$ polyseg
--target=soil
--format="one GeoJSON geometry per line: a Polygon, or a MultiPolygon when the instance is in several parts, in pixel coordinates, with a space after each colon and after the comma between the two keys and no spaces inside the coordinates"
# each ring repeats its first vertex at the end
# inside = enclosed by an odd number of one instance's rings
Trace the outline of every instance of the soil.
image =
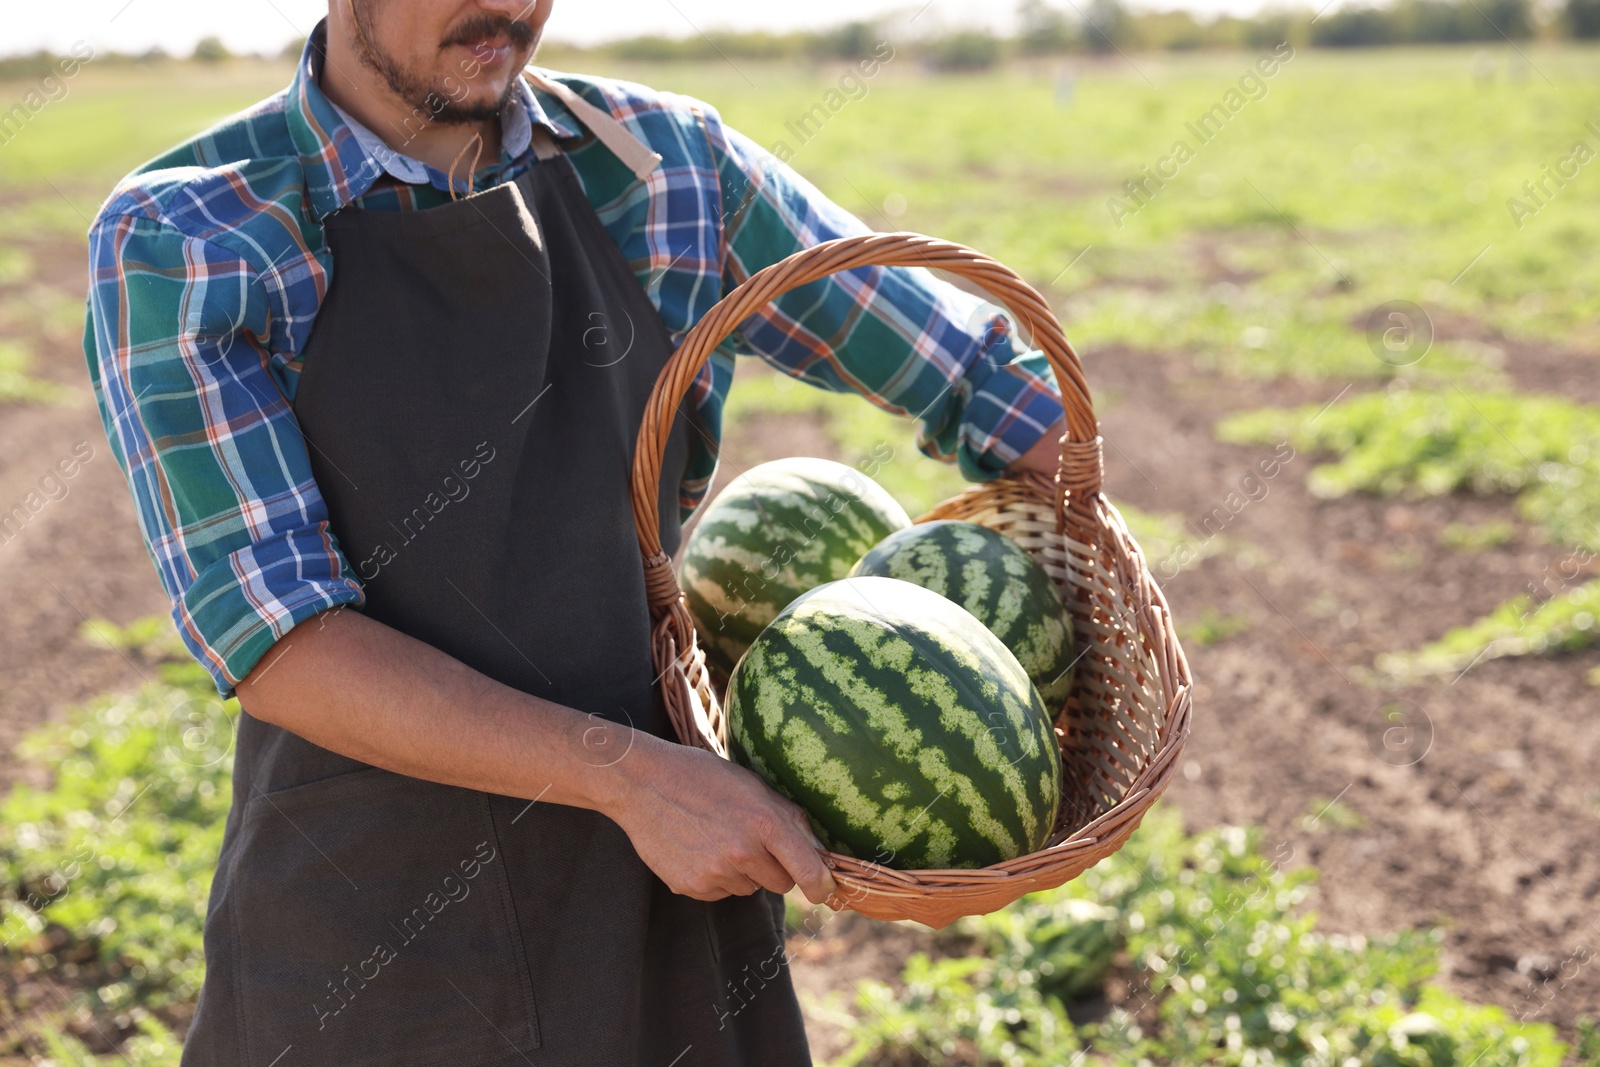
{"type": "MultiPolygon", "coordinates": [[[[1490,551],[1466,555],[1437,546],[1445,524],[1510,517],[1509,502],[1454,497],[1423,502],[1314,499],[1304,486],[1315,457],[1299,456],[1224,531],[1253,550],[1219,555],[1163,584],[1179,624],[1209,609],[1250,619],[1249,631],[1209,647],[1186,647],[1197,682],[1195,729],[1170,795],[1192,828],[1230,822],[1261,825],[1271,848],[1285,842],[1323,875],[1309,903],[1328,931],[1376,933],[1432,924],[1446,928],[1442,984],[1461,995],[1569,1029],[1578,1015],[1600,1013],[1600,976],[1589,962],[1600,942],[1600,787],[1591,770],[1600,756],[1600,694],[1583,678],[1600,660],[1597,649],[1559,659],[1500,660],[1478,664],[1458,677],[1386,690],[1370,681],[1372,660],[1383,651],[1416,648],[1519,593],[1566,553],[1528,531],[1490,551]],[[1342,830],[1316,817],[1336,797],[1363,825],[1342,830]],[[1386,703],[1400,706],[1409,736],[1378,716],[1386,703]]],[[[1206,431],[1216,416],[1266,403],[1284,405],[1332,398],[1341,386],[1252,385],[1190,375],[1173,363],[1158,377],[1138,354],[1104,351],[1087,368],[1091,382],[1110,384],[1130,400],[1104,415],[1103,432],[1120,446],[1107,458],[1110,495],[1144,507],[1197,518],[1209,512],[1267,449],[1219,444],[1206,431]]],[[[1507,364],[1518,389],[1552,392],[1570,372],[1552,360],[1518,361],[1507,364]]]]}
{"type": "MultiPolygon", "coordinates": [[[[0,588],[6,592],[0,622],[0,789],[22,771],[9,753],[30,728],[101,692],[136,686],[148,670],[116,652],[93,648],[77,638],[78,627],[88,619],[104,617],[121,624],[145,615],[166,613],[169,605],[142,542],[127,484],[110,450],[88,383],[80,336],[24,320],[24,328],[3,338],[33,351],[32,375],[65,386],[69,396],[59,405],[0,405],[0,518],[20,504],[28,515],[22,527],[0,530],[0,588]],[[73,458],[88,456],[67,479],[57,464],[73,458]]],[[[86,255],[80,243],[59,239],[18,242],[34,263],[34,276],[22,285],[0,286],[0,305],[15,301],[84,300],[86,255]]]]}
{"type": "MultiPolygon", "coordinates": [[[[1455,497],[1425,502],[1314,499],[1304,486],[1315,457],[1297,455],[1224,530],[1228,549],[1163,583],[1180,625],[1208,611],[1249,620],[1248,630],[1210,645],[1186,645],[1197,683],[1194,731],[1170,796],[1191,826],[1257,823],[1271,849],[1285,843],[1323,874],[1311,902],[1328,931],[1375,933],[1437,924],[1446,930],[1441,981],[1455,993],[1561,1026],[1568,1036],[1577,1016],[1600,1014],[1600,902],[1600,694],[1583,676],[1600,663],[1600,649],[1558,659],[1479,663],[1459,677],[1385,691],[1373,681],[1372,660],[1382,651],[1415,648],[1515,595],[1564,554],[1524,526],[1510,543],[1471,555],[1438,547],[1443,525],[1510,516],[1509,502],[1455,497]],[[1377,717],[1387,703],[1404,709],[1401,730],[1377,717]],[[1357,818],[1318,816],[1334,799],[1357,818]]],[[[76,634],[89,616],[124,623],[168,608],[140,539],[125,482],[106,445],[75,338],[32,327],[18,339],[35,350],[35,373],[70,388],[64,405],[0,405],[0,512],[21,501],[81,441],[94,448],[60,500],[47,503],[0,550],[0,749],[95,693],[139,685],[146,669],[117,653],[90,648],[76,634]]],[[[1326,402],[1346,383],[1236,382],[1151,353],[1106,348],[1091,354],[1088,379],[1115,403],[1103,407],[1108,489],[1114,499],[1199,522],[1270,449],[1220,444],[1210,432],[1218,417],[1246,408],[1326,402]]],[[[890,978],[925,934],[842,915],[797,948],[796,981],[809,1005],[868,976],[890,978]]],[[[774,456],[834,452],[820,418],[772,416],[729,433],[722,479],[774,456]]],[[[1520,388],[1594,400],[1595,378],[1579,355],[1508,346],[1507,370],[1520,388]]],[[[30,245],[37,270],[29,283],[81,297],[83,252],[72,240],[30,245]]],[[[838,1052],[839,1032],[814,1010],[818,1053],[838,1052]]],[[[0,786],[38,772],[0,755],[0,786]]],[[[23,286],[0,287],[0,302],[24,298],[23,286]]]]}

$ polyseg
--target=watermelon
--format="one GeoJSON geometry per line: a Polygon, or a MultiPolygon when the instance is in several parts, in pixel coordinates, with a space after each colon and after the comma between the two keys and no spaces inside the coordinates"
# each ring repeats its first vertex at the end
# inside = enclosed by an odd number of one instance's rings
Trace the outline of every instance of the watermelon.
{"type": "Polygon", "coordinates": [[[917,584],[958,603],[985,624],[1012,651],[1029,675],[1049,708],[1062,707],[1072,686],[1072,670],[1078,654],[1071,637],[1071,617],[1053,580],[1023,548],[1006,536],[981,525],[959,521],[933,521],[893,533],[864,556],[850,573],[896,578],[917,584]]]}
{"type": "Polygon", "coordinates": [[[757,635],[792,599],[824,583],[843,578],[861,555],[886,536],[911,524],[905,510],[871,478],[844,464],[817,458],[788,458],[758,465],[730,483],[709,505],[685,545],[678,579],[709,663],[727,675],[757,635]]]}
{"type": "Polygon", "coordinates": [[[1016,659],[982,623],[952,601],[910,583],[883,577],[857,577],[826,584],[793,601],[763,630],[735,670],[729,684],[730,755],[805,809],[820,840],[835,851],[900,869],[981,868],[1040,849],[1053,831],[1061,801],[1062,771],[1054,730],[1037,691],[1016,659]]]}

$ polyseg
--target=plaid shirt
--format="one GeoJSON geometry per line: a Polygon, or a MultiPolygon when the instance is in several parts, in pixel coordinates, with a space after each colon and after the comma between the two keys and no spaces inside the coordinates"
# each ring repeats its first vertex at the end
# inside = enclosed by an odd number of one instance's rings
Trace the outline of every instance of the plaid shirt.
{"type": "MultiPolygon", "coordinates": [[[[90,284],[85,354],[107,436],[132,490],[143,534],[186,644],[226,695],[295,624],[336,605],[362,603],[362,587],[332,532],[291,407],[307,342],[334,269],[319,221],[339,209],[421,209],[449,199],[447,177],[394,151],[335,107],[316,84],[323,28],[318,27],[288,88],[139,168],[116,187],[89,230],[90,284]]],[[[734,352],[756,354],[786,373],[826,389],[857,392],[882,408],[920,418],[918,445],[931,456],[956,462],[971,481],[995,477],[1061,417],[1060,402],[1043,356],[1014,348],[980,301],[918,269],[862,269],[803,287],[742,324],[697,380],[689,397],[704,432],[680,488],[685,512],[702,500],[711,480],[734,352]]],[[[742,279],[802,248],[867,229],[765,150],[723,125],[713,109],[683,97],[615,80],[552,74],[613,116],[664,158],[649,180],[640,181],[594,140],[568,153],[592,204],[676,341],[742,279]]],[[[583,131],[561,103],[524,84],[503,118],[503,156],[476,175],[477,188],[508,181],[536,163],[526,134],[533,123],[564,139],[583,131]]]]}

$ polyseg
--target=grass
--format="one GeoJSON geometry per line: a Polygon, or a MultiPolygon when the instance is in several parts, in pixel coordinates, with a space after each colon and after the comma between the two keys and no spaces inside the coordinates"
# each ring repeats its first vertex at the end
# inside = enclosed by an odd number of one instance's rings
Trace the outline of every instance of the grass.
{"type": "MultiPolygon", "coordinates": [[[[0,212],[0,241],[45,236],[83,238],[99,201],[91,194],[85,193],[78,196],[75,202],[54,191],[40,191],[29,188],[15,194],[17,199],[0,212]]],[[[110,190],[108,185],[98,193],[102,196],[110,190]]]]}
{"type": "Polygon", "coordinates": [[[924,513],[941,501],[963,490],[968,485],[952,465],[927,460],[916,446],[916,425],[909,418],[878,409],[852,394],[830,393],[749,361],[742,362],[724,412],[727,425],[733,428],[771,414],[817,418],[838,450],[837,460],[853,466],[892,453],[890,461],[870,464],[877,472],[873,477],[914,516],[924,513]]]}
{"type": "MultiPolygon", "coordinates": [[[[1125,503],[1118,503],[1117,509],[1141,549],[1152,572],[1159,581],[1166,582],[1210,557],[1232,552],[1242,547],[1234,538],[1218,534],[1201,535],[1178,515],[1148,512],[1125,503]]],[[[1215,636],[1220,640],[1226,636],[1219,631],[1215,636]]]]}
{"type": "MultiPolygon", "coordinates": [[[[141,1014],[137,1020],[138,1034],[120,1046],[116,1062],[124,1067],[177,1067],[181,1050],[181,1041],[156,1018],[141,1014]]],[[[37,1028],[35,1036],[48,1058],[44,1061],[49,1067],[101,1067],[107,1060],[96,1056],[81,1040],[45,1027],[37,1028]]]]}
{"type": "Polygon", "coordinates": [[[1579,584],[1546,600],[1524,595],[1509,600],[1487,616],[1468,625],[1455,628],[1418,651],[1385,654],[1378,659],[1378,668],[1397,676],[1458,674],[1478,663],[1509,656],[1554,655],[1586,648],[1600,638],[1600,579],[1579,584]]]}
{"type": "MultiPolygon", "coordinates": [[[[47,104],[4,147],[5,168],[0,171],[0,190],[26,189],[50,193],[51,182],[64,189],[101,188],[101,195],[128,170],[235,111],[241,110],[286,86],[293,68],[287,63],[244,60],[213,67],[162,64],[97,68],[90,62],[67,84],[67,96],[47,104]]],[[[0,99],[14,100],[33,86],[31,82],[0,83],[0,99]]]]}
{"type": "Polygon", "coordinates": [[[1497,372],[1481,350],[1463,344],[1439,344],[1419,363],[1405,367],[1377,358],[1363,333],[1351,329],[1350,320],[1366,315],[1370,298],[1359,294],[1343,295],[1307,305],[1304,293],[1263,297],[1259,291],[1221,282],[1167,293],[1114,287],[1065,302],[1075,336],[1086,338],[1100,346],[1118,345],[1148,352],[1181,352],[1197,367],[1240,377],[1315,380],[1334,378],[1396,378],[1429,381],[1459,377],[1486,384],[1497,381],[1497,372]]]}
{"type": "MultiPolygon", "coordinates": [[[[1508,49],[1465,47],[1359,53],[1301,51],[1267,82],[1267,94],[1232,119],[1141,210],[1118,225],[1106,203],[1182,139],[1198,142],[1186,125],[1211,106],[1257,56],[1245,53],[1074,60],[1076,89],[1071,107],[1056,103],[1053,66],[1034,66],[981,75],[931,78],[904,57],[888,62],[866,90],[802,143],[791,125],[817,103],[832,71],[777,62],[743,73],[719,64],[671,66],[610,63],[600,72],[700,96],[761,145],[791,149],[795,167],[846,208],[877,226],[936,233],[994,254],[1059,299],[1074,339],[1089,350],[1115,345],[1184,352],[1231,372],[1264,376],[1481,377],[1497,359],[1493,336],[1580,346],[1600,340],[1600,262],[1587,252],[1600,242],[1600,179],[1585,170],[1518,226],[1505,203],[1600,119],[1600,69],[1593,46],[1540,49],[1531,53],[1541,78],[1480,80],[1473,71],[1485,51],[1500,71],[1517,57],[1508,49]],[[1442,342],[1412,367],[1398,368],[1373,356],[1363,322],[1372,308],[1399,298],[1419,303],[1437,320],[1464,322],[1492,343],[1442,342]]],[[[84,68],[68,97],[40,113],[8,147],[0,188],[28,194],[25,219],[0,213],[0,238],[19,227],[63,227],[79,231],[114,178],[197,129],[281,87],[290,72],[286,64],[243,61],[212,68],[84,68]]]]}
{"type": "Polygon", "coordinates": [[[1314,797],[1307,806],[1307,811],[1300,821],[1301,828],[1312,833],[1322,830],[1344,830],[1359,829],[1366,825],[1366,820],[1360,813],[1342,803],[1336,798],[1314,797]]]}
{"type": "Polygon", "coordinates": [[[1252,625],[1247,616],[1218,613],[1215,608],[1208,605],[1199,614],[1180,624],[1178,628],[1180,637],[1185,644],[1194,644],[1206,647],[1218,644],[1249,631],[1252,625]]]}
{"type": "MultiPolygon", "coordinates": [[[[1584,123],[1600,116],[1600,71],[1593,48],[1537,50],[1533,62],[1553,83],[1473,78],[1474,47],[1363,53],[1300,52],[1268,82],[1268,94],[1245,109],[1136,214],[1116,226],[1106,201],[1189,134],[1187,128],[1256,57],[1242,54],[1076,61],[1075,103],[1057,105],[1048,68],[936,80],[896,61],[803,146],[786,125],[817,101],[819,76],[780,67],[758,71],[755,92],[730,69],[631,68],[623,72],[707,98],[736,126],[764,145],[791,142],[797,167],[840,203],[878,226],[937,233],[994,254],[1061,298],[1074,339],[1090,349],[1120,343],[1161,350],[1185,346],[1226,368],[1252,374],[1410,376],[1469,371],[1495,355],[1477,346],[1440,342],[1416,368],[1395,369],[1372,355],[1362,322],[1371,309],[1390,300],[1414,300],[1439,321],[1464,321],[1484,335],[1591,347],[1600,333],[1600,263],[1587,253],[1600,239],[1600,179],[1584,171],[1518,228],[1505,202],[1587,132],[1584,123]],[[1245,341],[1252,326],[1268,331],[1256,348],[1245,341]],[[890,196],[903,199],[903,213],[886,213],[890,196]],[[937,121],[906,121],[914,113],[937,116],[937,121]]],[[[1487,50],[1498,70],[1515,58],[1508,48],[1487,50]]]]}
{"type": "MultiPolygon", "coordinates": [[[[1143,166],[1154,165],[1256,57],[1223,54],[1074,58],[1074,104],[1057,104],[1053,64],[961,77],[932,77],[899,58],[804,144],[788,125],[815,105],[837,72],[797,65],[616,66],[604,72],[703,97],[760,144],[790,141],[798,171],[875,227],[937,233],[999,257],[1048,293],[1095,378],[1095,361],[1169,359],[1237,378],[1362,381],[1375,388],[1328,409],[1257,413],[1223,425],[1229,439],[1283,440],[1332,458],[1312,475],[1323,494],[1482,495],[1504,500],[1551,543],[1600,551],[1600,415],[1580,404],[1508,393],[1504,367],[1517,345],[1600,348],[1600,170],[1588,167],[1517,224],[1506,203],[1570,146],[1600,114],[1600,50],[1527,46],[1538,76],[1476,78],[1480,56],[1509,71],[1514,53],[1496,48],[1299,53],[1140,210],[1117,222],[1107,204],[1143,166]],[[1417,303],[1440,337],[1401,358],[1383,358],[1381,304],[1417,303]]],[[[891,983],[865,984],[834,1008],[852,1030],[847,1063],[1066,1064],[1082,1049],[1090,1062],[1525,1067],[1560,1061],[1555,1032],[1452,997],[1433,984],[1438,941],[1424,930],[1371,938],[1325,936],[1300,908],[1312,872],[1288,872],[1253,832],[1229,828],[1186,834],[1170,809],[1158,809],[1124,851],[1071,885],[963,926],[891,983]],[[1109,997],[1110,1011],[1084,1024],[1085,998],[1109,997]]],[[[137,1067],[176,1063],[170,1032],[201,980],[199,925],[228,797],[228,755],[214,743],[235,707],[218,704],[197,668],[176,664],[166,621],[92,632],[163,675],[139,692],[104,698],[29,739],[27,757],[56,768],[48,789],[17,788],[0,806],[0,963],[34,969],[71,991],[69,1004],[15,1005],[41,1024],[25,1049],[71,1067],[100,1062],[63,1030],[79,1010],[122,1039],[122,1058],[137,1067]]],[[[287,82],[288,65],[245,61],[214,67],[88,68],[5,149],[0,174],[0,284],[28,290],[37,264],[22,239],[81,236],[110,185],[131,167],[287,82]]],[[[879,480],[915,514],[964,487],[952,468],[919,459],[907,420],[769,373],[742,374],[728,401],[731,428],[774,413],[818,421],[847,463],[892,446],[879,480]]],[[[1476,658],[1560,650],[1591,639],[1598,583],[1564,579],[1445,636],[1391,670],[1454,670],[1476,658]]],[[[1121,508],[1153,567],[1231,549],[1221,537],[1199,541],[1174,517],[1121,508]]],[[[54,400],[53,387],[30,377],[28,349],[0,343],[0,402],[54,400]]],[[[34,307],[5,309],[0,334],[65,333],[78,309],[34,307]]],[[[1499,519],[1442,534],[1451,549],[1489,552],[1517,535],[1514,523],[1499,519]]],[[[1184,637],[1201,646],[1238,638],[1248,622],[1212,611],[1186,620],[1184,637]]],[[[1358,814],[1319,802],[1318,832],[1352,829],[1358,814]]],[[[1580,1025],[1574,1058],[1600,1064],[1600,1034],[1580,1025]]]]}
{"type": "MultiPolygon", "coordinates": [[[[48,103],[0,149],[0,241],[46,236],[65,237],[82,240],[92,218],[116,181],[136,166],[212,124],[285,87],[293,70],[289,64],[243,60],[215,67],[167,64],[109,67],[86,66],[66,84],[67,96],[48,103]]],[[[0,98],[8,106],[35,86],[33,82],[0,82],[0,98]]]]}
{"type": "MultiPolygon", "coordinates": [[[[1299,449],[1338,457],[1312,470],[1308,484],[1320,496],[1335,497],[1354,492],[1425,498],[1460,492],[1513,498],[1515,508],[1557,546],[1575,546],[1532,593],[1509,599],[1487,617],[1453,630],[1414,653],[1388,653],[1377,664],[1392,675],[1454,674],[1484,659],[1561,652],[1587,647],[1600,633],[1593,620],[1600,611],[1600,581],[1580,581],[1585,566],[1600,548],[1600,409],[1559,398],[1512,394],[1398,388],[1359,395],[1325,409],[1315,406],[1292,411],[1266,410],[1234,416],[1219,425],[1218,434],[1229,441],[1264,443],[1287,439],[1299,449]]],[[[1469,530],[1446,528],[1445,542],[1479,551],[1512,537],[1515,528],[1504,519],[1469,530]]]]}
{"type": "MultiPolygon", "coordinates": [[[[1189,835],[1171,808],[1159,805],[1124,849],[1064,888],[1034,895],[990,916],[965,920],[940,942],[941,954],[913,956],[895,984],[862,981],[849,1004],[832,1004],[834,1015],[848,1020],[852,1045],[831,1067],[935,1063],[952,1067],[1057,1067],[1064,1064],[1302,1065],[1370,1064],[1394,1067],[1557,1067],[1569,1051],[1549,1025],[1520,1022],[1500,1008],[1466,1003],[1435,984],[1440,939],[1436,931],[1408,930],[1378,937],[1324,935],[1313,916],[1299,911],[1316,870],[1287,868],[1293,850],[1282,844],[1269,851],[1257,832],[1231,826],[1189,835]],[[1117,978],[1109,1009],[1083,1025],[1072,1022],[1074,1006],[1110,991],[1112,974],[1117,978]]],[[[1578,1061],[1592,1063],[1600,1044],[1585,1023],[1578,1061]]]]}
{"type": "Polygon", "coordinates": [[[32,276],[34,266],[32,258],[25,250],[18,248],[0,247],[0,285],[15,285],[27,280],[32,276]]]}
{"type": "Polygon", "coordinates": [[[1477,524],[1450,523],[1441,529],[1438,539],[1441,545],[1463,553],[1480,553],[1508,543],[1515,539],[1517,531],[1516,525],[1511,521],[1499,519],[1477,524]]]}
{"type": "Polygon", "coordinates": [[[103,1026],[194,1001],[204,972],[201,925],[231,794],[231,735],[237,704],[219,702],[207,674],[183,656],[170,622],[159,618],[121,632],[103,623],[93,626],[98,639],[143,659],[161,677],[133,693],[99,698],[62,723],[36,730],[19,750],[23,759],[52,769],[49,788],[15,785],[0,807],[0,962],[34,961],[44,974],[75,993],[63,1016],[86,1011],[103,1026]]]}
{"type": "Polygon", "coordinates": [[[1465,491],[1481,495],[1515,494],[1522,514],[1546,528],[1554,542],[1600,548],[1600,409],[1554,397],[1531,397],[1506,392],[1478,393],[1455,390],[1400,389],[1359,395],[1323,411],[1315,405],[1289,412],[1271,410],[1234,416],[1219,425],[1218,433],[1225,441],[1263,443],[1287,439],[1299,450],[1336,454],[1339,460],[1315,468],[1308,482],[1314,493],[1330,498],[1357,491],[1393,496],[1426,497],[1465,491]]]}
{"type": "MultiPolygon", "coordinates": [[[[816,417],[837,448],[840,461],[857,466],[872,457],[884,455],[885,446],[893,450],[893,460],[875,466],[874,479],[892,494],[913,517],[927,512],[941,501],[962,491],[968,485],[953,466],[928,460],[916,449],[914,424],[903,417],[872,407],[853,395],[829,393],[762,367],[744,364],[730,392],[724,414],[730,427],[769,415],[816,417]]],[[[1198,538],[1184,526],[1180,517],[1147,512],[1124,503],[1117,508],[1150,562],[1164,579],[1228,548],[1226,538],[1198,538]]],[[[1240,631],[1217,634],[1217,640],[1240,631]]]]}
{"type": "MultiPolygon", "coordinates": [[[[1059,1067],[1081,1048],[1104,1064],[1335,1064],[1348,1061],[1409,1067],[1556,1067],[1566,1050],[1550,1025],[1516,1023],[1502,1009],[1465,1003],[1434,985],[1439,938],[1426,930],[1370,938],[1323,935],[1299,908],[1316,871],[1285,869],[1293,852],[1282,844],[1269,853],[1257,832],[1229,827],[1188,834],[1173,808],[1158,806],[1123,851],[1061,889],[1033,895],[992,915],[964,920],[907,965],[898,988],[876,980],[860,983],[851,1002],[812,1007],[846,1022],[852,1046],[833,1066],[908,1064],[916,1054],[949,1066],[1059,1067]],[[1119,990],[1109,1012],[1091,1023],[1074,1022],[1069,1008],[1110,991],[1114,976],[1119,990]]],[[[169,1007],[194,999],[203,970],[199,928],[230,794],[229,730],[236,706],[217,703],[202,672],[181,657],[166,620],[148,620],[123,630],[92,623],[85,635],[149,663],[161,676],[135,694],[99,700],[30,738],[25,755],[55,768],[49,789],[18,788],[0,806],[0,887],[6,937],[0,962],[48,979],[72,995],[35,1019],[25,1045],[63,1067],[98,1064],[66,1024],[85,1011],[101,1031],[123,1033],[122,1061],[143,1067],[176,1065],[178,1045],[167,1028],[169,1007]]],[[[1355,813],[1323,802],[1321,827],[1334,831],[1360,825],[1355,813]]],[[[808,913],[796,909],[790,932],[804,935],[808,913]]]]}
{"type": "Polygon", "coordinates": [[[32,363],[31,353],[24,347],[15,343],[0,341],[0,403],[58,403],[64,401],[70,394],[66,389],[49,382],[34,377],[29,373],[32,363]]]}
{"type": "Polygon", "coordinates": [[[85,300],[82,292],[74,292],[63,287],[43,284],[31,284],[17,291],[15,299],[7,298],[0,305],[0,337],[37,335],[48,345],[75,350],[81,346],[85,325],[85,300]]]}

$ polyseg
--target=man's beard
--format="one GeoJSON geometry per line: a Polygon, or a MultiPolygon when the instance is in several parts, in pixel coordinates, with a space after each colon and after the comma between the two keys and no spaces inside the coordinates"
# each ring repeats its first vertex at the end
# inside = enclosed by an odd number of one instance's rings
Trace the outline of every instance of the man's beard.
{"type": "MultiPolygon", "coordinates": [[[[511,78],[497,100],[491,103],[464,105],[455,101],[444,85],[436,86],[406,68],[378,47],[369,29],[370,21],[365,17],[374,0],[354,0],[352,7],[358,37],[355,50],[363,63],[381,76],[394,94],[415,110],[429,114],[432,121],[447,125],[475,124],[495,119],[503,110],[517,90],[517,78],[511,78]]],[[[502,35],[518,50],[531,52],[536,32],[525,23],[498,16],[480,13],[469,18],[454,29],[439,47],[471,43],[502,35]]],[[[446,75],[441,81],[471,82],[467,74],[473,67],[467,66],[463,70],[446,75]]]]}

